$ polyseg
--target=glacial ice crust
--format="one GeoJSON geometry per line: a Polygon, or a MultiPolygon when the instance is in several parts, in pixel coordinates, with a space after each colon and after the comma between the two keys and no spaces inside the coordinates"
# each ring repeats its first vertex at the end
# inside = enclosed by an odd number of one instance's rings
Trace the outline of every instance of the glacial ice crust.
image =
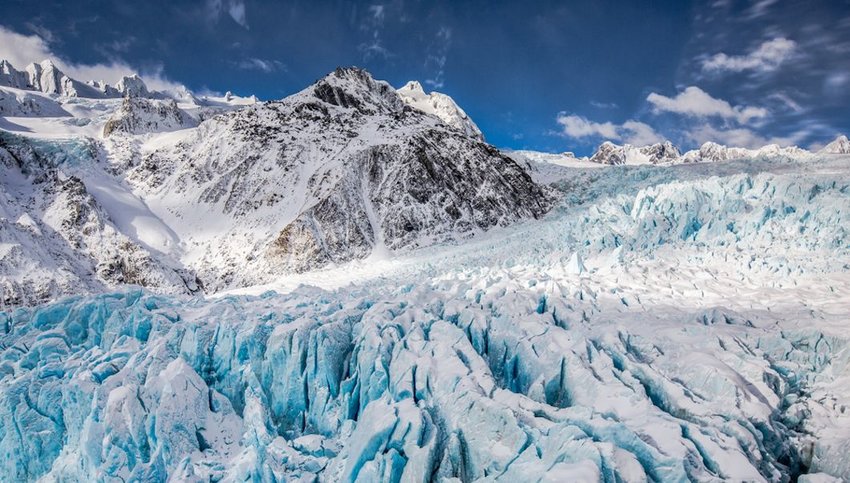
{"type": "Polygon", "coordinates": [[[47,306],[0,315],[3,339],[0,445],[2,480],[157,481],[344,481],[559,481],[567,475],[577,480],[638,481],[786,480],[824,459],[831,472],[847,478],[849,469],[834,460],[841,448],[821,447],[804,430],[813,385],[847,371],[847,340],[808,329],[776,331],[765,321],[715,309],[695,316],[671,310],[663,316],[595,317],[597,302],[581,288],[573,291],[548,282],[530,288],[509,277],[484,288],[458,278],[430,288],[408,286],[387,294],[331,293],[306,287],[287,295],[225,298],[211,302],[184,301],[132,291],[84,299],[72,298],[47,306]]]}

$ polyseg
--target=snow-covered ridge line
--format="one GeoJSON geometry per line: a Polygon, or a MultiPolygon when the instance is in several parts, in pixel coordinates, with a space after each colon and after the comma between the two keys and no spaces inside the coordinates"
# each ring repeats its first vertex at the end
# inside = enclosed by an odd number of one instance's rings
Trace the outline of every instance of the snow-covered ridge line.
{"type": "Polygon", "coordinates": [[[437,92],[425,93],[419,81],[410,81],[396,91],[405,103],[425,113],[436,116],[452,127],[456,128],[471,136],[483,139],[483,135],[478,127],[466,113],[450,96],[437,92]]]}
{"type": "Polygon", "coordinates": [[[240,97],[228,92],[222,97],[197,95],[182,86],[177,91],[154,91],[149,89],[142,78],[136,74],[125,75],[113,86],[99,80],[91,80],[81,81],[70,77],[60,70],[52,60],[47,59],[37,63],[33,62],[23,70],[18,70],[6,60],[0,60],[0,87],[36,92],[64,98],[97,99],[133,98],[164,99],[172,99],[179,102],[193,104],[197,106],[210,106],[218,104],[237,105],[252,104],[258,102],[256,96],[240,97]]]}
{"type": "Polygon", "coordinates": [[[815,155],[833,155],[850,154],[850,141],[845,135],[840,135],[833,141],[816,152],[812,152],[795,146],[783,147],[775,144],[767,145],[757,149],[751,149],[736,147],[729,147],[712,142],[706,142],[698,149],[691,150],[682,154],[678,148],[668,141],[647,146],[637,147],[629,144],[618,145],[609,141],[603,142],[590,157],[577,157],[571,152],[557,154],[523,150],[509,151],[514,155],[537,162],[543,162],[574,167],[577,163],[592,163],[606,165],[639,165],[646,164],[669,165],[689,163],[726,161],[738,159],[770,157],[783,157],[797,159],[805,159],[815,155]]]}

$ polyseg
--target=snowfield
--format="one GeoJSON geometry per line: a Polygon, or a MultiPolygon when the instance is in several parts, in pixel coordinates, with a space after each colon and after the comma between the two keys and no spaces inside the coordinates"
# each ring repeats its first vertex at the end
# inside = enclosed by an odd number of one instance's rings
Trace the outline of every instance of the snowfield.
{"type": "Polygon", "coordinates": [[[850,177],[846,155],[807,160],[767,159],[666,167],[568,168],[562,203],[544,219],[497,230],[460,246],[427,248],[411,254],[283,278],[273,292],[202,298],[168,297],[132,290],[86,298],[74,297],[49,305],[3,313],[3,378],[0,426],[4,480],[43,480],[319,481],[786,481],[806,472],[813,481],[850,479],[850,440],[848,323],[850,283],[850,177]]]}

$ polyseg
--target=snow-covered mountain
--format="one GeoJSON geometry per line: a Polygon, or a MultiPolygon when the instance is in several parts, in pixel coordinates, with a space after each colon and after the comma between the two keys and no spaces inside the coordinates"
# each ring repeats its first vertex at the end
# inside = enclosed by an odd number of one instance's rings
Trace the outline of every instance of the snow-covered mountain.
{"type": "Polygon", "coordinates": [[[208,121],[177,143],[146,154],[138,165],[129,164],[128,182],[147,199],[157,200],[154,208],[185,244],[187,265],[201,273],[208,287],[221,288],[268,282],[283,270],[301,271],[369,256],[376,251],[407,249],[466,238],[489,228],[543,215],[551,203],[550,195],[510,158],[466,133],[405,104],[395,90],[358,68],[338,69],[305,90],[278,102],[271,102],[224,114],[208,121]]]}
{"type": "MultiPolygon", "coordinates": [[[[629,144],[619,145],[605,140],[591,156],[578,158],[572,153],[544,153],[532,151],[514,151],[509,153],[516,158],[532,161],[537,165],[542,163],[566,166],[578,166],[589,163],[608,165],[671,165],[687,163],[717,162],[741,159],[772,158],[807,159],[815,154],[797,146],[781,147],[775,144],[767,145],[757,149],[752,149],[737,147],[729,147],[712,142],[706,142],[698,149],[688,151],[683,154],[669,141],[641,147],[637,147],[629,144]]],[[[820,150],[817,154],[843,154],[850,153],[850,144],[845,136],[839,136],[836,140],[820,150]]]]}
{"type": "Polygon", "coordinates": [[[104,83],[92,81],[88,83],[81,82],[66,75],[51,60],[47,59],[39,63],[29,64],[23,71],[19,71],[6,60],[0,60],[0,86],[29,90],[68,97],[101,98],[148,95],[148,91],[142,80],[137,76],[125,76],[114,87],[104,83]]]}
{"type": "Polygon", "coordinates": [[[437,117],[447,124],[460,130],[468,135],[483,139],[483,135],[478,127],[469,117],[463,109],[458,106],[452,98],[444,94],[436,92],[426,94],[419,81],[410,81],[396,91],[405,103],[423,112],[437,117]]]}
{"type": "Polygon", "coordinates": [[[175,100],[164,101],[147,99],[142,97],[128,97],[124,98],[120,109],[113,114],[104,126],[103,136],[107,137],[116,133],[140,134],[173,131],[196,126],[197,122],[183,110],[179,108],[175,100]]]}
{"type": "MultiPolygon", "coordinates": [[[[4,135],[0,153],[7,158],[7,169],[16,172],[3,187],[9,201],[7,238],[6,275],[3,280],[4,304],[43,302],[61,294],[96,292],[128,281],[168,293],[191,293],[203,287],[209,292],[271,281],[282,273],[298,272],[386,253],[467,239],[488,229],[542,216],[554,202],[550,190],[537,185],[520,166],[491,146],[432,115],[408,106],[393,88],[358,68],[337,70],[301,92],[280,101],[233,108],[127,96],[122,99],[87,101],[81,97],[65,104],[73,113],[60,118],[14,119],[24,127],[16,134],[4,135]],[[86,224],[85,234],[97,238],[78,243],[69,241],[72,231],[83,229],[82,225],[53,221],[53,207],[98,214],[94,229],[86,224]],[[42,233],[53,230],[60,236],[33,236],[29,228],[12,223],[25,214],[42,233]],[[70,178],[77,196],[69,200],[61,193],[70,178]],[[110,264],[133,275],[103,269],[110,264]]],[[[140,79],[134,89],[141,94],[146,92],[140,79]]],[[[232,94],[221,101],[234,102],[232,94]]]]}
{"type": "Polygon", "coordinates": [[[25,90],[6,88],[0,88],[0,116],[11,117],[54,117],[71,116],[68,112],[63,109],[60,103],[46,96],[37,95],[25,90]]]}
{"type": "Polygon", "coordinates": [[[850,141],[845,135],[841,135],[834,140],[819,151],[820,154],[850,154],[850,141]]]}

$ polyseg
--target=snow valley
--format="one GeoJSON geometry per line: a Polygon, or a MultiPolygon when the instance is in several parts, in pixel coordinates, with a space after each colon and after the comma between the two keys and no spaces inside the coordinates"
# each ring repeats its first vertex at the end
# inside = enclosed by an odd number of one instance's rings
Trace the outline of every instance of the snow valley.
{"type": "Polygon", "coordinates": [[[850,326],[850,142],[843,136],[815,152],[776,145],[747,149],[710,143],[683,153],[668,141],[642,147],[604,142],[591,157],[497,149],[455,101],[414,81],[396,89],[359,68],[340,68],[280,101],[148,89],[142,77],[128,75],[114,86],[72,79],[47,60],[21,69],[0,62],[0,444],[2,481],[819,481],[850,480],[850,326]]]}

